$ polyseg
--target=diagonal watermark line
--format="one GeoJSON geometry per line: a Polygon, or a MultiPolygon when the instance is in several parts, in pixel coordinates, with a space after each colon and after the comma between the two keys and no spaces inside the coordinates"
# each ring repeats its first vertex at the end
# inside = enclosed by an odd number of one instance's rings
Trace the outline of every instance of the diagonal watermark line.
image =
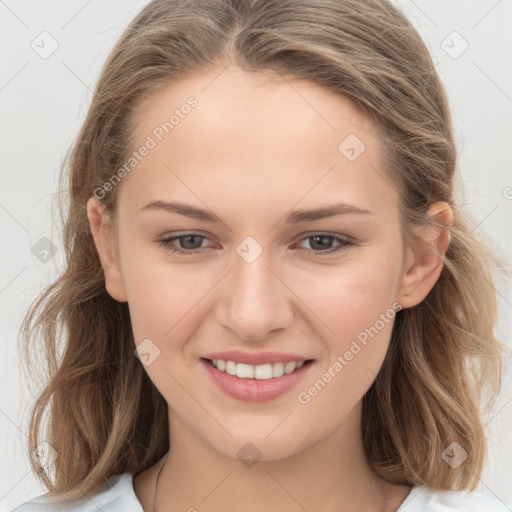
{"type": "Polygon", "coordinates": [[[500,408],[491,418],[487,420],[480,430],[479,432],[485,429],[485,427],[495,419],[508,405],[508,404],[512,402],[512,398],[503,404],[500,408]]]}
{"type": "Polygon", "coordinates": [[[83,9],[92,1],[90,0],[89,0],[70,18],[61,28],[61,30],[65,28],[83,9]]]}
{"type": "MultiPolygon", "coordinates": [[[[479,482],[481,482],[496,498],[498,500],[505,506],[507,510],[512,512],[512,508],[510,508],[509,504],[508,504],[501,499],[496,493],[482,478],[477,475],[472,471],[471,471],[475,477],[476,475],[477,477],[479,482]]],[[[506,510],[504,509],[503,508],[503,512],[506,510]]],[[[501,507],[500,510],[502,510],[501,507]]]]}
{"type": "Polygon", "coordinates": [[[475,29],[493,10],[500,4],[502,0],[498,0],[495,4],[495,5],[490,8],[475,24],[471,27],[471,30],[475,29]]]}
{"type": "Polygon", "coordinates": [[[213,489],[202,499],[202,503],[203,502],[219,487],[233,472],[233,470],[231,470],[213,489]]]}
{"type": "Polygon", "coordinates": [[[269,471],[265,471],[281,488],[286,494],[296,502],[298,506],[299,506],[306,512],[308,512],[306,508],[281,484],[269,471]]]}
{"type": "MultiPolygon", "coordinates": [[[[220,218],[220,216],[216,214],[195,192],[173,171],[166,163],[163,163],[164,166],[179,180],[180,180],[183,185],[201,201],[210,212],[215,213],[215,215],[220,218]]],[[[221,219],[222,223],[228,230],[232,232],[231,228],[221,219]]]]}
{"type": "Polygon", "coordinates": [[[374,377],[375,378],[377,377],[377,373],[376,373],[369,367],[367,367],[367,369],[374,377]]]}
{"type": "Polygon", "coordinates": [[[6,285],[0,290],[0,294],[1,294],[17,279],[28,267],[28,265],[27,265],[6,285]]]}
{"type": "Polygon", "coordinates": [[[184,319],[192,309],[196,307],[199,302],[204,299],[205,296],[212,291],[215,286],[234,268],[232,266],[222,277],[217,280],[214,284],[197,302],[191,307],[189,309],[172,327],[168,329],[164,336],[167,336],[170,331],[180,322],[184,319]]]}
{"type": "Polygon", "coordinates": [[[512,305],[503,294],[502,294],[495,288],[496,293],[511,307],[512,307],[512,305]]]}
{"type": "Polygon", "coordinates": [[[503,294],[502,295],[496,287],[494,283],[489,282],[485,277],[484,279],[485,281],[494,288],[495,292],[510,306],[512,307],[512,305],[503,294]]]}
{"type": "Polygon", "coordinates": [[[478,223],[470,232],[471,233],[472,233],[492,214],[499,206],[499,204],[494,208],[478,223]]]}
{"type": "Polygon", "coordinates": [[[277,72],[298,95],[323,119],[334,131],[336,131],[335,127],[309,102],[291,83],[290,81],[285,78],[278,70],[277,72]]]}
{"type": "Polygon", "coordinates": [[[270,431],[265,437],[267,437],[273,433],[294,411],[292,410],[290,410],[288,414],[270,431]]]}
{"type": "Polygon", "coordinates": [[[330,330],[332,334],[336,335],[335,331],[334,331],[308,306],[304,302],[280,277],[267,265],[266,267],[291,291],[301,302],[304,306],[308,308],[308,310],[312,313],[323,323],[326,328],[330,330]]]}
{"type": "Polygon", "coordinates": [[[488,425],[506,408],[508,404],[512,402],[512,398],[511,398],[501,406],[499,410],[490,418],[485,421],[485,424],[483,421],[483,417],[480,427],[478,431],[470,437],[474,438],[478,435],[483,431],[484,431],[487,426],[488,425]]]}
{"type": "Polygon", "coordinates": [[[94,96],[94,92],[86,82],[74,71],[63,61],[61,61],[64,66],[84,85],[94,96]]]}
{"type": "Polygon", "coordinates": [[[29,233],[29,232],[21,222],[16,219],[13,214],[11,214],[1,203],[0,206],[15,222],[27,233],[29,233]]]}
{"type": "Polygon", "coordinates": [[[509,97],[501,87],[499,87],[497,83],[490,77],[473,61],[471,61],[474,66],[494,85],[512,104],[512,98],[509,97]]]}
{"type": "Polygon", "coordinates": [[[20,482],[26,478],[30,473],[30,471],[29,471],[12,486],[4,495],[0,497],[0,503],[18,486],[20,482]]]}
{"type": "Polygon", "coordinates": [[[28,436],[10,417],[1,409],[0,408],[0,413],[2,413],[9,422],[16,427],[17,431],[18,430],[28,438],[28,436]]]}
{"type": "Polygon", "coordinates": [[[209,82],[208,83],[201,91],[202,92],[204,92],[219,76],[226,70],[228,66],[232,64],[231,60],[216,76],[209,82]]]}
{"type": "Polygon", "coordinates": [[[27,61],[9,80],[3,85],[0,87],[0,91],[2,91],[17,75],[30,63],[27,61]]]}
{"type": "Polygon", "coordinates": [[[370,163],[368,163],[368,164],[376,174],[378,174],[381,178],[387,182],[390,187],[394,190],[396,189],[396,187],[389,179],[386,175],[385,173],[381,173],[377,168],[370,163]]]}
{"type": "Polygon", "coordinates": [[[164,367],[164,371],[183,389],[211,418],[226,432],[229,436],[233,438],[233,435],[217,420],[199,400],[195,397],[165,368],[164,367]]]}
{"type": "Polygon", "coordinates": [[[28,30],[29,26],[21,19],[21,17],[16,14],[5,2],[4,0],[0,0],[0,3],[6,7],[28,30]]]}
{"type": "MultiPolygon", "coordinates": [[[[314,188],[327,176],[336,165],[337,164],[333,164],[328,170],[317,182],[312,185],[310,189],[305,192],[285,213],[286,214],[290,212],[292,208],[300,202],[306,195],[310,193],[313,188],[314,188]]],[[[285,215],[283,215],[271,226],[267,232],[267,233],[271,231],[279,222],[284,216],[285,215]]]]}
{"type": "Polygon", "coordinates": [[[439,28],[439,27],[421,8],[412,0],[408,0],[429,20],[438,30],[439,28]]]}

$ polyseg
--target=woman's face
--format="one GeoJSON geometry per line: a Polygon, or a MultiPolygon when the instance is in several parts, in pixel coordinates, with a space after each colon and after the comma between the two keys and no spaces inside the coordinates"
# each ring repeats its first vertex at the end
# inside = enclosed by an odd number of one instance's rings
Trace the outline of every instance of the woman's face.
{"type": "Polygon", "coordinates": [[[397,194],[383,170],[382,149],[376,136],[376,127],[347,100],[307,81],[277,81],[274,75],[248,74],[230,65],[221,72],[198,74],[172,85],[149,99],[138,111],[136,154],[119,186],[117,239],[118,261],[110,268],[103,258],[108,292],[119,301],[128,301],[135,340],[148,375],[169,404],[171,421],[219,452],[234,459],[242,448],[269,460],[292,455],[345,428],[351,418],[359,417],[361,400],[378,373],[388,348],[394,317],[405,296],[408,272],[415,256],[402,244],[397,194]],[[230,371],[249,376],[252,371],[272,379],[244,378],[214,368],[204,359],[215,353],[234,350],[240,353],[223,356],[228,360],[259,363],[249,367],[228,364],[230,371]],[[313,360],[298,370],[280,377],[287,361],[313,360]],[[177,203],[191,215],[179,214],[170,204],[177,203]],[[333,208],[327,214],[306,212],[333,208]]]}

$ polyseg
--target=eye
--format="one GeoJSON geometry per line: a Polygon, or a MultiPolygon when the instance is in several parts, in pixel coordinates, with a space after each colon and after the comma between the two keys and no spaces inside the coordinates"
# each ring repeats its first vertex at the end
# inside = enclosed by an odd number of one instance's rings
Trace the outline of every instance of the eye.
{"type": "MultiPolygon", "coordinates": [[[[355,243],[348,239],[338,235],[327,233],[312,233],[302,238],[301,242],[311,240],[311,249],[303,248],[307,252],[316,255],[323,255],[336,253],[345,250],[355,243]],[[337,241],[339,245],[332,246],[332,243],[337,241]]],[[[192,255],[200,252],[206,246],[202,246],[203,241],[208,240],[208,237],[195,232],[190,232],[179,235],[175,235],[158,241],[161,246],[174,253],[185,255],[192,255]],[[176,247],[177,242],[182,247],[176,247]]]]}
{"type": "Polygon", "coordinates": [[[301,240],[304,241],[310,240],[309,244],[312,249],[306,249],[306,251],[315,255],[323,255],[336,253],[347,249],[355,243],[346,238],[328,233],[314,233],[308,235],[301,240]],[[337,241],[339,245],[331,246],[334,241],[337,241]]]}
{"type": "Polygon", "coordinates": [[[207,239],[207,237],[203,235],[193,232],[185,234],[169,237],[159,241],[160,245],[166,249],[174,253],[185,254],[192,254],[200,252],[201,245],[203,241],[207,239]],[[173,245],[175,240],[178,240],[180,244],[184,244],[182,248],[177,247],[173,245]]]}

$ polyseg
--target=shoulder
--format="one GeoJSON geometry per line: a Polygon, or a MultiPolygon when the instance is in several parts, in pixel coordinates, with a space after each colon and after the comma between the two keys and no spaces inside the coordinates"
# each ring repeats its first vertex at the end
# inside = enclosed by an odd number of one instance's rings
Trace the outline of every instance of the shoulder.
{"type": "Polygon", "coordinates": [[[44,494],[24,503],[10,512],[96,512],[100,510],[103,512],[143,512],[143,509],[135,494],[133,487],[132,480],[133,475],[129,473],[125,473],[111,477],[99,491],[92,495],[86,496],[82,499],[74,501],[66,501],[62,499],[51,499],[44,494]]]}
{"type": "Polygon", "coordinates": [[[432,490],[423,486],[419,486],[412,489],[410,493],[397,512],[505,512],[510,512],[512,509],[512,505],[503,501],[498,498],[488,496],[478,492],[458,491],[442,491],[432,490]]]}

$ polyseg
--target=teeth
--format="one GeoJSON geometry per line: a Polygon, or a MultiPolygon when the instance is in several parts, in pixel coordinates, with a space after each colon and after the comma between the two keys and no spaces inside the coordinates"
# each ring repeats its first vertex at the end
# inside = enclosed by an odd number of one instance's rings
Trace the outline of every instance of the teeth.
{"type": "Polygon", "coordinates": [[[236,363],[235,363],[232,361],[227,361],[226,364],[226,373],[230,374],[231,375],[236,375],[236,363]]]}
{"type": "Polygon", "coordinates": [[[283,374],[284,376],[284,363],[279,362],[272,365],[271,364],[272,370],[272,377],[281,377],[283,374]]]}
{"type": "Polygon", "coordinates": [[[254,378],[257,379],[263,380],[268,379],[273,377],[273,369],[272,364],[264,364],[262,365],[254,366],[254,378]]]}
{"type": "Polygon", "coordinates": [[[240,378],[251,379],[255,378],[254,377],[255,367],[252,365],[238,363],[236,366],[236,376],[240,378]]]}
{"type": "Polygon", "coordinates": [[[292,373],[295,370],[300,368],[304,365],[304,361],[296,362],[289,362],[285,363],[281,362],[270,364],[257,365],[257,366],[230,361],[226,361],[218,359],[212,359],[211,362],[214,367],[231,375],[235,375],[240,378],[249,379],[255,379],[264,380],[281,376],[292,373]]]}

